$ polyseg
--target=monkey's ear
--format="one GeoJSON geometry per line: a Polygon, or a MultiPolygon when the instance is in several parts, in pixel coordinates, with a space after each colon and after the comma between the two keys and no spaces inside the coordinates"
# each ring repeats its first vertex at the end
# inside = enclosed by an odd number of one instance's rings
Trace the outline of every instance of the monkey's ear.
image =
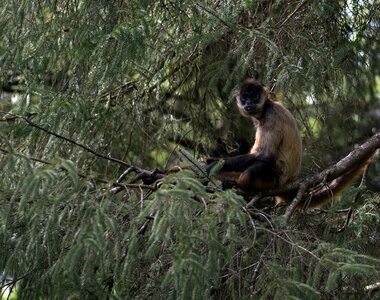
{"type": "Polygon", "coordinates": [[[269,98],[270,97],[271,97],[275,98],[274,93],[271,92],[267,87],[263,86],[262,87],[261,99],[264,99],[265,100],[269,98]]]}
{"type": "Polygon", "coordinates": [[[247,71],[247,77],[250,78],[251,78],[258,81],[260,80],[260,76],[257,70],[252,67],[249,67],[247,71]]]}
{"type": "Polygon", "coordinates": [[[270,94],[271,93],[269,89],[267,87],[263,86],[262,87],[262,92],[266,94],[270,94]]]}
{"type": "Polygon", "coordinates": [[[240,92],[239,89],[234,89],[232,92],[232,97],[235,98],[239,97],[240,96],[240,92]]]}

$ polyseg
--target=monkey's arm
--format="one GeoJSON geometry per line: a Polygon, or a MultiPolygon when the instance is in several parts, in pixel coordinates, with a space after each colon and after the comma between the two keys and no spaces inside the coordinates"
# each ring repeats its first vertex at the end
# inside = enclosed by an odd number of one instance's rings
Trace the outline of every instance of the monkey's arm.
{"type": "Polygon", "coordinates": [[[224,163],[220,171],[235,172],[241,172],[248,168],[251,165],[256,161],[258,156],[255,154],[247,154],[245,155],[241,155],[232,157],[222,158],[210,158],[206,160],[206,169],[207,173],[209,173],[211,169],[215,166],[218,161],[222,160],[225,162],[224,163]]]}
{"type": "Polygon", "coordinates": [[[256,166],[260,165],[262,169],[262,167],[270,166],[271,169],[275,167],[275,160],[273,155],[264,156],[264,155],[256,153],[249,153],[251,154],[242,155],[220,159],[218,158],[211,158],[207,159],[206,164],[206,171],[209,173],[211,170],[219,160],[223,160],[225,162],[219,172],[236,172],[240,173],[245,171],[252,166],[256,166]]]}
{"type": "MultiPolygon", "coordinates": [[[[235,186],[248,190],[270,188],[276,183],[275,169],[276,163],[274,156],[263,157],[263,155],[254,153],[255,154],[248,154],[224,159],[224,164],[222,168],[215,176],[216,179],[221,180],[223,189],[235,186]]],[[[213,158],[207,161],[209,163],[205,170],[209,173],[218,160],[213,158]]]]}
{"type": "MultiPolygon", "coordinates": [[[[224,164],[220,171],[233,172],[242,172],[251,166],[255,164],[262,164],[267,165],[269,160],[271,165],[273,160],[276,158],[276,154],[279,150],[283,137],[281,128],[276,127],[271,117],[271,119],[267,121],[266,125],[261,127],[259,131],[256,134],[256,140],[254,145],[252,148],[251,153],[232,157],[223,158],[224,164]]],[[[210,158],[206,160],[206,169],[208,173],[213,167],[219,159],[217,158],[210,158]]]]}

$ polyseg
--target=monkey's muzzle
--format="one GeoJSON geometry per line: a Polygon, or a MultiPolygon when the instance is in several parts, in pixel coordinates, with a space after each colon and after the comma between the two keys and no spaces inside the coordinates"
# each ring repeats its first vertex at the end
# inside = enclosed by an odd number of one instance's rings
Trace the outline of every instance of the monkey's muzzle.
{"type": "Polygon", "coordinates": [[[254,105],[246,105],[245,107],[244,105],[244,110],[248,113],[252,113],[256,111],[256,106],[254,105]]]}

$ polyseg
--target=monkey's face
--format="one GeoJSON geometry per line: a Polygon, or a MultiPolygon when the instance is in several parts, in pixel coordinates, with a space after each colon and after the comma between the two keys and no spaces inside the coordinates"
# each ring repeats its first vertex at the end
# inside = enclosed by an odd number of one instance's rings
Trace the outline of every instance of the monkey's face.
{"type": "Polygon", "coordinates": [[[240,111],[244,116],[248,117],[252,117],[259,118],[261,115],[262,109],[266,99],[266,94],[265,90],[258,82],[249,80],[248,82],[246,81],[241,87],[240,91],[236,97],[238,107],[240,111]]]}

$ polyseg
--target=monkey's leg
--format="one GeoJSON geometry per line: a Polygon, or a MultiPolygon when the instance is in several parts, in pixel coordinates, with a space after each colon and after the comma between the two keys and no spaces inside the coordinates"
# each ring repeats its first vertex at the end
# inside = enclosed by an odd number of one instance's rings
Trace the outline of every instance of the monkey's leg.
{"type": "MultiPolygon", "coordinates": [[[[221,186],[223,190],[230,189],[236,186],[237,181],[241,174],[246,168],[254,163],[257,155],[249,154],[247,155],[242,155],[223,159],[224,163],[222,167],[217,174],[214,175],[214,177],[222,182],[221,186]]],[[[206,161],[207,165],[206,166],[206,171],[208,175],[210,172],[220,159],[216,158],[211,158],[206,161]]]]}
{"type": "MultiPolygon", "coordinates": [[[[222,187],[230,188],[236,186],[245,190],[254,190],[270,188],[277,184],[275,168],[276,164],[274,156],[264,157],[263,155],[251,154],[246,155],[243,155],[224,159],[224,164],[222,168],[215,176],[217,179],[222,181],[222,187]]],[[[218,161],[214,161],[206,167],[208,173],[217,162],[218,161]]]]}
{"type": "Polygon", "coordinates": [[[207,163],[206,170],[208,174],[211,170],[219,160],[223,160],[224,164],[220,171],[220,172],[224,171],[229,172],[242,172],[248,168],[250,166],[258,159],[261,159],[255,154],[248,154],[244,155],[241,155],[233,157],[223,158],[220,159],[216,158],[210,158],[206,160],[206,165],[207,163]]]}
{"type": "Polygon", "coordinates": [[[243,172],[242,172],[236,182],[238,187],[245,190],[250,190],[254,191],[272,188],[277,185],[278,182],[276,174],[276,163],[274,157],[268,157],[264,159],[257,160],[243,172]]]}

